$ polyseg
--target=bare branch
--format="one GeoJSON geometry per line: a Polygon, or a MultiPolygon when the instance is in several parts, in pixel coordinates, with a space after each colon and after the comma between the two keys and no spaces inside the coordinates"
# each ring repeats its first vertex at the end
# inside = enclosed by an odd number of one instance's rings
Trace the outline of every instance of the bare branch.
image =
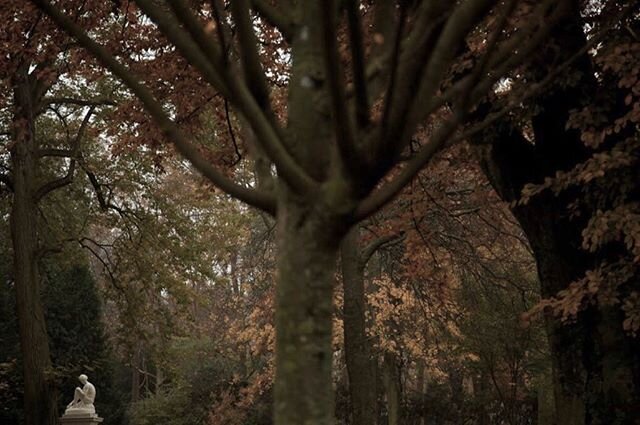
{"type": "Polygon", "coordinates": [[[466,0],[456,7],[446,22],[424,65],[415,67],[407,74],[409,78],[405,81],[413,82],[413,76],[418,76],[418,93],[414,93],[405,86],[399,96],[395,98],[393,108],[395,112],[390,117],[389,131],[384,134],[385,140],[383,145],[390,145],[396,155],[403,149],[415,127],[423,115],[419,107],[420,100],[428,99],[432,97],[440,86],[444,75],[449,68],[467,34],[484,16],[495,2],[491,0],[466,0]]]}
{"type": "Polygon", "coordinates": [[[79,99],[67,97],[45,97],[41,103],[45,106],[56,104],[71,104],[81,106],[100,106],[102,105],[115,106],[116,102],[110,99],[103,98],[91,99],[79,99]]]}

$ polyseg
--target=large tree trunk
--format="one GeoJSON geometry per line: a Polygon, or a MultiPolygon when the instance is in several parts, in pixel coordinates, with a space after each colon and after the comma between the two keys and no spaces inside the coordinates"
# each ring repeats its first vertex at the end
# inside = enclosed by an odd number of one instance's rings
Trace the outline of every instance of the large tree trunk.
{"type": "Polygon", "coordinates": [[[51,425],[57,422],[57,393],[52,380],[52,367],[43,307],[41,300],[41,283],[38,268],[37,212],[35,194],[37,187],[36,173],[37,159],[37,147],[35,139],[35,127],[33,90],[25,69],[22,78],[16,82],[14,88],[15,114],[13,122],[14,145],[11,150],[11,160],[14,191],[10,221],[13,248],[17,314],[18,318],[21,348],[23,360],[24,388],[24,412],[26,425],[51,425]]]}
{"type": "Polygon", "coordinates": [[[340,241],[335,222],[324,214],[287,192],[283,194],[279,203],[277,219],[278,275],[276,295],[276,356],[275,401],[274,412],[276,425],[329,425],[334,423],[334,398],[332,382],[332,336],[333,286],[335,279],[337,253],[340,241]]]}
{"type": "Polygon", "coordinates": [[[361,257],[358,242],[358,227],[356,226],[347,235],[344,239],[341,246],[341,261],[344,292],[343,315],[344,339],[346,363],[349,382],[349,395],[351,400],[353,425],[375,425],[377,421],[376,408],[376,394],[375,369],[371,355],[370,345],[366,333],[365,311],[366,307],[364,279],[365,264],[361,257]]]}

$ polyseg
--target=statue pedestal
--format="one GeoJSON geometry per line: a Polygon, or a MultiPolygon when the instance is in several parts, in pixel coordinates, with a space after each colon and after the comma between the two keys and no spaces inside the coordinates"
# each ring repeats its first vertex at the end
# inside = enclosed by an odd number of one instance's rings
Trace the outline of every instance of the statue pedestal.
{"type": "Polygon", "coordinates": [[[74,411],[75,410],[83,410],[81,409],[68,409],[65,413],[60,419],[61,425],[96,425],[101,423],[104,419],[100,417],[95,413],[88,412],[74,411]]]}

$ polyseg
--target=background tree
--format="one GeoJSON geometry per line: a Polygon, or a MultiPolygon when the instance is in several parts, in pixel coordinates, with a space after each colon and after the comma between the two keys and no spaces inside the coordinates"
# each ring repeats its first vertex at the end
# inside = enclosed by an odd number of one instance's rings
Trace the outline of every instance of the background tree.
{"type": "Polygon", "coordinates": [[[637,268],[630,255],[635,245],[634,231],[624,223],[636,222],[634,214],[638,188],[634,176],[637,160],[637,132],[630,129],[638,117],[633,111],[636,74],[630,56],[623,54],[636,46],[637,9],[633,3],[607,2],[600,7],[576,2],[574,11],[554,33],[548,45],[539,52],[526,77],[539,82],[547,69],[578,51],[582,53],[550,89],[530,103],[526,112],[503,119],[481,138],[481,159],[493,185],[505,200],[523,200],[514,205],[513,211],[527,235],[536,257],[543,296],[549,299],[535,310],[546,308],[565,319],[546,317],[554,364],[554,383],[559,421],[563,423],[629,423],[637,415],[633,406],[638,405],[637,364],[637,341],[624,333],[633,329],[634,312],[627,316],[614,305],[622,303],[627,311],[635,311],[631,295],[637,286],[637,268]],[[612,28],[603,47],[589,52],[588,47],[598,40],[584,31],[585,22],[594,28],[612,28]],[[625,237],[628,249],[617,244],[625,237]],[[614,61],[609,54],[617,48],[614,61]],[[569,318],[575,319],[571,324],[564,323],[569,318]]]}

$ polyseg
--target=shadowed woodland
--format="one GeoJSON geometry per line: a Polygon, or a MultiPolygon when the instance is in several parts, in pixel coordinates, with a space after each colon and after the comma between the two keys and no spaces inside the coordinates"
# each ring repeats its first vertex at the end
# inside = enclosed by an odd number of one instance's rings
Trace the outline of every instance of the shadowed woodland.
{"type": "Polygon", "coordinates": [[[95,407],[106,425],[632,425],[640,423],[640,5],[635,0],[362,0],[0,0],[0,400],[0,424],[57,425],[74,393],[78,375],[85,373],[97,388],[95,407]]]}

